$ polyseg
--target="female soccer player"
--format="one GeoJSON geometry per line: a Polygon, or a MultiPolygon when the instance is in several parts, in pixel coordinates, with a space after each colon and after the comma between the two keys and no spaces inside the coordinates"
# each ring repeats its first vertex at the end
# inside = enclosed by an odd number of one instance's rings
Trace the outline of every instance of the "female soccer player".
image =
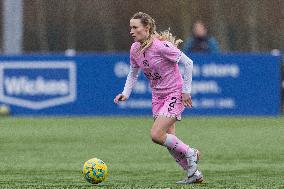
{"type": "Polygon", "coordinates": [[[119,101],[124,101],[128,99],[135,84],[138,76],[139,69],[141,69],[149,80],[152,91],[152,107],[154,122],[151,131],[151,137],[154,142],[163,146],[167,147],[170,153],[187,173],[187,177],[183,180],[176,182],[183,184],[199,183],[203,181],[203,175],[197,169],[197,164],[199,157],[199,151],[190,147],[175,136],[175,122],[181,119],[181,114],[185,107],[193,108],[190,94],[191,88],[193,61],[184,54],[176,47],[182,40],[176,40],[169,31],[162,32],[159,35],[156,31],[156,24],[152,17],[147,14],[142,12],[137,12],[130,20],[130,33],[134,40],[130,50],[130,71],[127,78],[123,92],[115,97],[114,101],[117,105],[119,101]],[[178,63],[183,64],[185,69],[183,79],[179,70],[178,63]]]}

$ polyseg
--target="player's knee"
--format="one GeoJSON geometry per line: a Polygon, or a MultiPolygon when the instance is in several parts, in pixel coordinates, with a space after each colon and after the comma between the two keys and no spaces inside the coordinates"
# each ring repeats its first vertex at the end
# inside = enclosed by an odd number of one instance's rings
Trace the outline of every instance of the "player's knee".
{"type": "Polygon", "coordinates": [[[155,131],[152,130],[151,133],[151,138],[154,143],[161,144],[163,143],[161,135],[159,132],[155,131]]]}

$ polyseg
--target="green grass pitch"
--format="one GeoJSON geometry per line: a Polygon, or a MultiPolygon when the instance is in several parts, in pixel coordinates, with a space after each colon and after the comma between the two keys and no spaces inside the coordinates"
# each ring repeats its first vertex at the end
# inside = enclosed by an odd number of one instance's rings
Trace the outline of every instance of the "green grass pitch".
{"type": "Polygon", "coordinates": [[[175,185],[176,181],[183,178],[185,174],[174,161],[165,148],[152,143],[149,136],[150,129],[152,122],[152,118],[139,118],[135,117],[127,118],[97,117],[89,118],[6,118],[0,117],[0,188],[127,188],[245,188],[284,188],[284,117],[270,118],[220,117],[222,118],[208,117],[186,118],[177,124],[177,135],[185,142],[200,149],[202,157],[199,167],[205,177],[205,184],[195,185],[175,185]],[[84,161],[94,157],[98,157],[107,163],[109,170],[109,175],[106,181],[96,186],[89,184],[82,178],[81,172],[84,161]]]}

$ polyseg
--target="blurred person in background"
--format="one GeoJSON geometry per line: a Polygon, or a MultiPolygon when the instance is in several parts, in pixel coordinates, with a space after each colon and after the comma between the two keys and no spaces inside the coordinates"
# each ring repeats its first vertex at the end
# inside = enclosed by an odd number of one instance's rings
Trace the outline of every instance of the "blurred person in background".
{"type": "Polygon", "coordinates": [[[216,53],[220,52],[218,43],[216,39],[208,34],[208,30],[205,25],[201,20],[195,21],[192,27],[192,36],[187,38],[185,42],[184,41],[183,52],[186,53],[190,53],[194,52],[201,53],[216,53]]]}
{"type": "Polygon", "coordinates": [[[182,42],[181,40],[176,40],[174,36],[167,30],[158,34],[156,31],[156,25],[154,19],[146,13],[138,12],[130,20],[130,33],[134,41],[130,50],[130,71],[127,78],[123,92],[115,97],[114,101],[117,105],[121,101],[126,101],[129,97],[138,77],[139,70],[141,69],[149,81],[152,91],[152,109],[154,121],[151,130],[151,137],[153,142],[167,148],[169,152],[180,166],[187,172],[187,177],[183,180],[176,182],[180,184],[186,184],[199,183],[203,181],[203,176],[197,168],[197,163],[199,159],[199,151],[182,142],[175,134],[175,122],[181,120],[181,115],[186,107],[192,108],[191,92],[191,88],[193,61],[189,58],[177,48],[178,44],[182,42]],[[180,73],[178,64],[183,64],[185,69],[183,76],[180,73]]]}

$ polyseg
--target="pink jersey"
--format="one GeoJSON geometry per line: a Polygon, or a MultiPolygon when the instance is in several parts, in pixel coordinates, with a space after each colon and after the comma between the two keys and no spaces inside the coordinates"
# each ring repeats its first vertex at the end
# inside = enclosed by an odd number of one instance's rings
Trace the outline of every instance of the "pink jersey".
{"type": "Polygon", "coordinates": [[[156,38],[155,37],[150,47],[148,47],[143,53],[137,52],[140,47],[140,43],[136,42],[132,44],[130,52],[130,62],[131,66],[136,68],[138,67],[142,69],[145,75],[149,80],[153,95],[163,96],[175,92],[182,92],[182,85],[183,81],[177,64],[181,56],[181,51],[171,43],[167,41],[162,41],[156,38]]]}

